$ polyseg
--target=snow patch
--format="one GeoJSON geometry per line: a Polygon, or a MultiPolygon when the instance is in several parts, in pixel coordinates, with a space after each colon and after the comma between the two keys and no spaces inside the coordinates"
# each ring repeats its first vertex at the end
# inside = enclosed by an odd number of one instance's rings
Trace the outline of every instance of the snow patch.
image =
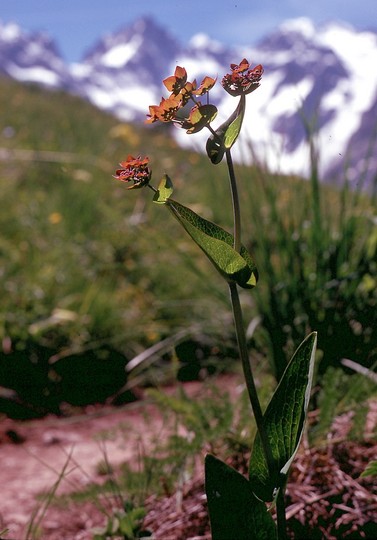
{"type": "Polygon", "coordinates": [[[75,63],[70,65],[70,71],[73,77],[76,77],[81,79],[89,76],[93,70],[92,66],[88,64],[80,63],[75,63]]]}
{"type": "Polygon", "coordinates": [[[214,53],[223,51],[223,47],[221,43],[215,40],[212,40],[207,34],[203,33],[197,33],[191,38],[189,42],[189,46],[195,49],[200,49],[209,50],[214,53]]]}
{"type": "Polygon", "coordinates": [[[15,41],[16,39],[20,38],[21,34],[21,30],[19,26],[15,23],[10,23],[3,25],[2,25],[0,20],[0,37],[2,41],[9,42],[15,41]]]}
{"type": "Polygon", "coordinates": [[[101,59],[101,65],[111,68],[119,68],[125,66],[128,62],[136,53],[143,41],[142,37],[136,34],[128,43],[116,45],[114,46],[103,55],[101,59]]]}
{"type": "Polygon", "coordinates": [[[305,17],[300,17],[293,19],[289,19],[281,24],[278,29],[286,33],[290,33],[294,32],[302,34],[305,38],[309,40],[314,38],[316,33],[316,29],[313,23],[309,18],[305,17]]]}
{"type": "MultiPolygon", "coordinates": [[[[188,74],[188,78],[191,82],[195,78],[200,76],[207,75],[214,78],[218,76],[221,76],[226,73],[222,71],[219,73],[219,63],[209,56],[204,53],[199,55],[194,58],[189,56],[183,56],[179,57],[177,61],[177,65],[184,66],[188,74]]],[[[202,81],[197,80],[198,84],[202,81]]],[[[173,68],[173,72],[175,68],[173,68]]]]}
{"type": "Polygon", "coordinates": [[[35,82],[43,84],[49,86],[55,87],[59,85],[60,80],[59,76],[55,73],[45,68],[36,66],[37,67],[21,68],[13,64],[7,66],[7,71],[10,76],[20,81],[24,81],[35,82]]]}

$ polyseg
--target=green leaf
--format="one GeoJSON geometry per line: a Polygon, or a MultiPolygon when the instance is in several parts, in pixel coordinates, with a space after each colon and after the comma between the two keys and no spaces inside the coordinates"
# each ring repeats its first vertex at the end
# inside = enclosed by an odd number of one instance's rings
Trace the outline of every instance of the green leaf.
{"type": "Polygon", "coordinates": [[[224,134],[224,146],[226,149],[230,149],[236,141],[239,135],[241,129],[245,111],[245,97],[246,96],[242,95],[238,106],[236,110],[236,115],[235,120],[231,121],[224,134]]]}
{"type": "Polygon", "coordinates": [[[225,152],[225,148],[223,142],[223,134],[219,134],[219,130],[216,130],[216,135],[211,135],[208,139],[206,145],[206,151],[209,158],[213,164],[217,164],[221,162],[223,158],[225,152]]]}
{"type": "Polygon", "coordinates": [[[243,94],[236,109],[232,114],[208,139],[206,145],[207,154],[213,164],[217,164],[220,163],[226,150],[230,149],[236,141],[239,135],[241,129],[245,111],[245,106],[246,102],[243,94]]]}
{"type": "Polygon", "coordinates": [[[190,134],[197,133],[213,121],[217,115],[217,108],[211,104],[207,104],[193,109],[192,113],[190,114],[189,119],[182,124],[182,128],[188,128],[186,133],[190,134]]]}
{"type": "Polygon", "coordinates": [[[264,503],[257,499],[253,493],[248,480],[234,469],[212,455],[207,455],[205,459],[205,482],[212,535],[212,540],[276,540],[276,529],[275,524],[264,503]]]}
{"type": "Polygon", "coordinates": [[[122,534],[124,538],[133,538],[134,536],[133,532],[134,533],[132,520],[128,514],[124,514],[121,516],[119,516],[119,527],[117,531],[115,532],[118,532],[122,534]]]}
{"type": "Polygon", "coordinates": [[[360,476],[362,478],[363,478],[370,475],[375,476],[377,476],[377,461],[370,461],[365,469],[360,476]]]}
{"type": "Polygon", "coordinates": [[[185,229],[195,242],[204,252],[222,276],[229,282],[234,282],[244,288],[251,288],[255,286],[257,281],[257,271],[253,260],[244,246],[242,246],[239,254],[233,247],[234,239],[232,235],[217,225],[201,217],[190,209],[171,199],[167,199],[165,202],[169,209],[175,217],[185,229]]]}
{"type": "Polygon", "coordinates": [[[173,185],[171,180],[169,176],[165,174],[161,180],[159,184],[158,189],[155,193],[154,198],[153,196],[153,201],[158,204],[165,204],[173,192],[173,185]]]}
{"type": "Polygon", "coordinates": [[[254,492],[259,499],[266,501],[272,501],[278,489],[285,486],[289,468],[298,449],[302,435],[306,418],[312,384],[317,335],[314,331],[303,341],[293,356],[284,373],[264,414],[264,424],[271,447],[274,460],[274,470],[270,477],[259,434],[256,436],[250,461],[250,467],[249,476],[254,492]]]}

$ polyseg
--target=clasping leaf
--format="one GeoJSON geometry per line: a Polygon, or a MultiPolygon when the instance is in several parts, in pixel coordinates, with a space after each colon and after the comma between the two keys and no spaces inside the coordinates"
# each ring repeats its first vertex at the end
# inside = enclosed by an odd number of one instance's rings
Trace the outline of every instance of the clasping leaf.
{"type": "Polygon", "coordinates": [[[166,173],[161,180],[159,184],[159,186],[154,196],[153,201],[158,204],[165,204],[173,192],[173,186],[172,182],[170,178],[166,173]]]}
{"type": "Polygon", "coordinates": [[[220,163],[224,155],[225,151],[230,149],[238,138],[241,129],[245,111],[245,96],[241,95],[239,103],[236,109],[232,114],[208,139],[206,145],[207,154],[213,164],[217,164],[220,163]]]}
{"type": "Polygon", "coordinates": [[[274,461],[274,471],[269,472],[259,434],[255,437],[250,463],[249,477],[253,490],[257,497],[264,501],[272,501],[278,489],[285,487],[288,471],[298,449],[303,432],[307,413],[312,383],[317,339],[317,335],[314,331],[304,340],[296,351],[288,365],[273,395],[264,415],[264,426],[270,443],[274,461]]]}
{"type": "Polygon", "coordinates": [[[174,216],[185,229],[195,242],[204,252],[222,276],[229,282],[235,282],[240,286],[244,288],[251,288],[255,286],[257,281],[257,270],[253,260],[246,248],[242,244],[239,254],[233,247],[235,237],[217,225],[203,218],[187,207],[170,198],[173,191],[172,183],[168,175],[164,175],[154,196],[153,201],[158,204],[165,204],[174,216]]]}
{"type": "Polygon", "coordinates": [[[204,252],[221,275],[229,282],[235,282],[240,286],[244,288],[251,288],[255,286],[257,281],[257,270],[253,260],[245,247],[241,246],[240,254],[233,247],[234,239],[232,235],[217,225],[201,217],[190,209],[169,198],[166,202],[167,207],[188,233],[195,242],[204,252]]]}
{"type": "Polygon", "coordinates": [[[212,455],[208,454],[205,460],[205,481],[212,536],[212,540],[276,540],[276,528],[272,517],[263,502],[256,498],[252,491],[249,481],[234,469],[212,455]]]}

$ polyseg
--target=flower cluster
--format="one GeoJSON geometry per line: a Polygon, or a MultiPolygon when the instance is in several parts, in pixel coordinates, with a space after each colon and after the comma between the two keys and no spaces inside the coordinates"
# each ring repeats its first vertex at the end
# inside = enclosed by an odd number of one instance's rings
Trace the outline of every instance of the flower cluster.
{"type": "MultiPolygon", "coordinates": [[[[231,145],[228,140],[228,149],[233,144],[238,135],[242,122],[243,112],[239,109],[240,105],[232,116],[216,132],[211,128],[210,124],[217,115],[217,108],[208,102],[203,105],[198,98],[208,93],[216,83],[216,79],[206,76],[198,87],[195,79],[192,83],[187,80],[187,73],[185,68],[177,66],[173,75],[163,80],[164,85],[170,93],[169,97],[161,99],[160,105],[150,105],[147,123],[162,122],[171,122],[187,130],[187,133],[196,133],[205,127],[209,128],[214,138],[207,140],[207,153],[213,163],[219,163],[224,153],[223,139],[227,129],[234,120],[234,114],[236,113],[241,120],[238,124],[238,131],[236,135],[232,135],[231,145]],[[183,116],[182,110],[191,100],[194,104],[187,118],[183,116]]],[[[222,80],[222,86],[231,96],[243,96],[252,92],[259,87],[263,71],[262,64],[250,69],[250,63],[244,58],[239,64],[230,64],[231,73],[225,75],[222,80]]],[[[149,158],[134,157],[129,154],[125,161],[120,163],[121,169],[116,170],[114,178],[126,182],[134,182],[127,189],[140,188],[149,184],[151,177],[151,172],[148,166],[149,158]]]]}
{"type": "Polygon", "coordinates": [[[130,155],[128,155],[125,161],[120,162],[121,169],[116,170],[114,177],[120,181],[129,182],[133,181],[133,185],[130,186],[126,189],[135,189],[143,187],[149,184],[151,177],[151,172],[148,166],[149,160],[148,156],[142,159],[140,155],[136,158],[130,155]]]}
{"type": "Polygon", "coordinates": [[[248,94],[257,89],[260,85],[260,81],[264,70],[261,64],[260,64],[250,70],[250,64],[245,58],[238,64],[231,64],[231,73],[225,75],[222,80],[221,83],[225,90],[232,96],[239,96],[248,94]]]}
{"type": "Polygon", "coordinates": [[[195,98],[207,94],[217,81],[209,76],[204,78],[198,87],[195,79],[193,82],[187,81],[187,73],[184,67],[177,66],[174,75],[163,80],[163,84],[171,93],[168,98],[162,98],[159,105],[153,105],[149,106],[149,113],[146,123],[153,123],[157,121],[166,122],[173,122],[188,130],[189,134],[198,131],[208,123],[208,117],[213,117],[209,113],[208,107],[212,107],[211,112],[214,113],[215,106],[203,105],[195,98]],[[178,112],[188,103],[190,99],[194,102],[194,106],[191,110],[188,118],[183,119],[177,117],[178,112]]]}

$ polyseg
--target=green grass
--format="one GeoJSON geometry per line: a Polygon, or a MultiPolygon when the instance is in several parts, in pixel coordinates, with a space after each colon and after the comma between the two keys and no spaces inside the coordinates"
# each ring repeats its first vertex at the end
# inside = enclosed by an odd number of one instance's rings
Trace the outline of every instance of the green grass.
{"type": "Polygon", "coordinates": [[[376,286],[377,250],[374,202],[366,196],[349,190],[346,185],[340,191],[319,185],[315,176],[308,182],[296,181],[287,186],[284,178],[277,178],[274,183],[264,183],[265,177],[261,176],[258,180],[264,191],[263,206],[259,207],[254,197],[249,197],[252,223],[256,245],[254,251],[257,262],[264,271],[256,295],[257,310],[261,317],[261,323],[255,336],[268,346],[273,369],[279,380],[288,359],[304,335],[311,330],[318,330],[318,345],[321,355],[318,372],[324,373],[329,366],[338,367],[342,358],[350,358],[368,367],[373,367],[377,359],[377,290],[376,286]]]}
{"type": "MultiPolygon", "coordinates": [[[[15,389],[25,407],[16,405],[15,416],[43,414],[47,409],[58,410],[61,399],[72,403],[63,386],[67,363],[71,362],[73,375],[85,385],[77,366],[89,354],[103,364],[102,369],[92,370],[91,378],[101,384],[108,371],[106,357],[122,365],[122,373],[114,376],[109,395],[125,384],[124,367],[128,360],[149,346],[183,328],[203,342],[208,341],[206,336],[221,335],[228,326],[228,316],[219,280],[209,287],[200,279],[205,267],[203,261],[188,270],[184,261],[198,259],[195,249],[165,213],[151,204],[147,193],[130,193],[111,177],[119,161],[129,153],[146,152],[151,148],[155,174],[161,174],[167,169],[183,185],[183,175],[189,163],[200,172],[205,158],[177,149],[175,143],[162,131],[141,129],[124,125],[79,99],[59,92],[47,92],[32,86],[25,86],[3,79],[0,86],[1,97],[8,107],[1,111],[0,146],[8,152],[6,160],[0,162],[1,211],[0,262],[1,266],[0,289],[2,301],[0,312],[0,337],[11,342],[11,352],[1,356],[0,377],[2,386],[15,389]],[[32,372],[39,384],[30,384],[32,372]],[[171,157],[173,148],[177,156],[174,162],[171,157]],[[177,248],[167,251],[172,244],[177,248]]],[[[88,401],[96,400],[96,396],[87,396],[88,401]]],[[[87,392],[81,387],[83,401],[87,392]]]]}
{"type": "MultiPolygon", "coordinates": [[[[170,360],[176,358],[178,378],[196,377],[202,368],[209,372],[230,367],[237,356],[227,289],[199,250],[164,208],[152,204],[149,190],[129,192],[111,177],[120,161],[130,154],[150,155],[155,185],[166,171],[175,183],[174,197],[207,218],[229,228],[232,220],[226,167],[211,165],[205,156],[180,149],[165,129],[123,124],[78,98],[1,78],[0,97],[5,106],[0,113],[0,183],[1,202],[0,227],[0,338],[5,346],[0,358],[0,385],[18,392],[12,403],[0,396],[0,409],[16,417],[41,415],[50,410],[59,412],[62,400],[81,407],[85,402],[102,401],[132,381],[134,374],[123,370],[129,360],[169,336],[177,343],[176,357],[168,352],[152,357],[154,370],[137,369],[137,376],[152,382],[172,373],[170,360]],[[182,343],[180,332],[188,332],[182,343]]],[[[261,279],[255,291],[241,293],[247,322],[261,320],[250,340],[254,357],[278,377],[292,351],[311,329],[318,330],[322,371],[345,356],[371,367],[376,359],[376,245],[373,200],[345,189],[338,191],[293,178],[271,176],[259,168],[237,167],[242,199],[243,240],[257,261],[261,279]]]]}

